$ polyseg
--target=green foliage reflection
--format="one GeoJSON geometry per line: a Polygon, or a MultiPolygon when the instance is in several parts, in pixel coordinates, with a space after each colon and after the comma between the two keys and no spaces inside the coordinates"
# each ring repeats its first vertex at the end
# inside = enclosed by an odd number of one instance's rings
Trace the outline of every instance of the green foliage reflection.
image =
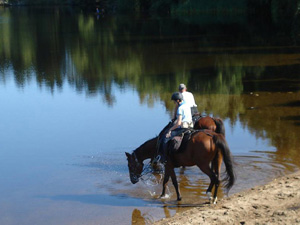
{"type": "MultiPolygon", "coordinates": [[[[292,91],[296,93],[300,90],[299,79],[299,51],[297,45],[297,29],[289,29],[285,26],[278,30],[279,24],[287,24],[290,19],[277,23],[271,20],[259,26],[257,21],[248,21],[246,16],[241,19],[241,14],[234,15],[222,23],[217,23],[216,16],[193,17],[190,21],[180,16],[173,18],[154,18],[104,17],[98,18],[93,14],[85,14],[74,9],[48,9],[30,10],[1,8],[0,39],[0,82],[5,82],[9,73],[5,72],[11,69],[17,84],[22,87],[29,82],[37,81],[38,85],[47,87],[53,92],[57,88],[62,88],[65,82],[71,85],[79,92],[83,92],[90,96],[101,96],[108,105],[112,106],[116,100],[113,91],[113,86],[135,89],[139,94],[141,103],[148,104],[151,108],[157,100],[166,106],[167,111],[171,114],[174,106],[170,100],[171,94],[176,90],[179,83],[186,83],[189,89],[194,93],[200,113],[217,115],[224,119],[229,118],[233,125],[240,118],[244,125],[250,127],[258,136],[268,138],[279,148],[286,144],[283,140],[286,136],[280,129],[281,123],[277,117],[283,117],[283,111],[265,111],[256,109],[256,103],[250,104],[248,98],[244,97],[245,93],[256,92],[292,91]],[[276,124],[277,136],[272,133],[272,124],[276,124]],[[282,143],[276,140],[278,135],[282,143]],[[267,33],[265,27],[270,27],[267,33]],[[281,85],[283,79],[286,85],[281,85]],[[252,106],[255,110],[249,111],[252,106]],[[275,83],[279,79],[281,83],[275,83]]],[[[287,145],[294,150],[298,141],[294,139],[287,145]]],[[[288,119],[295,118],[295,115],[289,115],[288,119]]]]}

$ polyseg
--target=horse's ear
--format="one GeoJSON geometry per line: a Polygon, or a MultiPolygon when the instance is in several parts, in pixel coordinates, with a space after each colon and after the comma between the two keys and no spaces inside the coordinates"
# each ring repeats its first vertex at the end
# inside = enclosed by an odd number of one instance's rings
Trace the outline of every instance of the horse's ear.
{"type": "Polygon", "coordinates": [[[130,153],[126,152],[125,153],[128,159],[130,157],[130,153]]]}

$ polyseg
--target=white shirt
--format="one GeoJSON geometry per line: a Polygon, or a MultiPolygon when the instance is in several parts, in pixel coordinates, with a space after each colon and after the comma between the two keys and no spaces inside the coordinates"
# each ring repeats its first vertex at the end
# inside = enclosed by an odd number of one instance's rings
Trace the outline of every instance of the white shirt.
{"type": "Polygon", "coordinates": [[[188,92],[186,91],[182,93],[183,97],[183,99],[189,107],[197,107],[197,106],[195,102],[193,94],[190,92],[188,92]]]}

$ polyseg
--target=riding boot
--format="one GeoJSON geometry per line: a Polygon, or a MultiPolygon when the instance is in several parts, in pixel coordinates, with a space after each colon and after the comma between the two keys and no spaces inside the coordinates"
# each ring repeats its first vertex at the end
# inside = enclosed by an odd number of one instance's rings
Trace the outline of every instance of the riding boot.
{"type": "Polygon", "coordinates": [[[168,143],[164,142],[162,144],[161,160],[159,161],[164,164],[167,160],[167,144],[168,143]]]}
{"type": "Polygon", "coordinates": [[[163,141],[161,141],[159,149],[160,159],[159,161],[164,164],[166,163],[167,159],[167,143],[168,139],[166,138],[165,137],[163,141]]]}

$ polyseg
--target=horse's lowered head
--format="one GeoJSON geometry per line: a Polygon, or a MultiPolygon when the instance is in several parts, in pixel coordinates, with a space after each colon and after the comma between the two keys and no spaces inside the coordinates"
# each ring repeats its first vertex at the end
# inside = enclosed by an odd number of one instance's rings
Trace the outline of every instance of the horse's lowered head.
{"type": "Polygon", "coordinates": [[[143,170],[143,166],[144,166],[143,162],[140,162],[137,157],[135,152],[132,153],[132,154],[125,152],[126,156],[127,156],[128,164],[129,173],[131,182],[134,184],[138,182],[143,170]]]}

